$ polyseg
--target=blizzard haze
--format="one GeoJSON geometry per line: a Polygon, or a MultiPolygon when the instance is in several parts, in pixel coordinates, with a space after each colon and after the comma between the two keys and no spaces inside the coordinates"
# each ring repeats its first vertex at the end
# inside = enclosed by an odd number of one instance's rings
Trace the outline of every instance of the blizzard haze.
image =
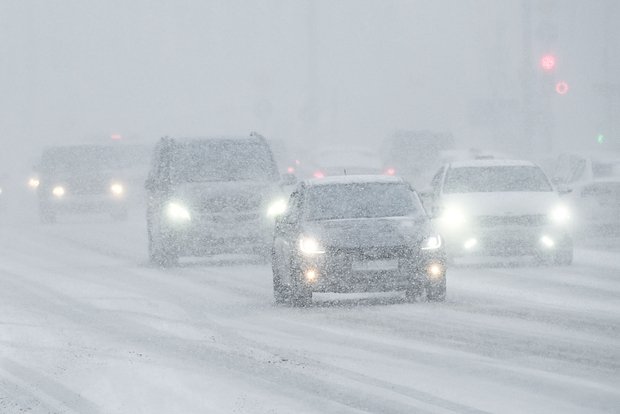
{"type": "Polygon", "coordinates": [[[4,64],[0,67],[3,140],[23,149],[52,143],[101,141],[113,133],[149,140],[165,135],[199,135],[257,130],[270,137],[312,143],[336,140],[377,143],[394,129],[429,129],[453,131],[466,144],[518,149],[526,59],[533,61],[546,48],[560,55],[560,76],[571,81],[571,96],[554,104],[554,138],[563,145],[584,146],[588,136],[596,136],[606,106],[593,87],[620,70],[619,29],[612,23],[620,18],[615,1],[555,1],[531,2],[533,28],[552,26],[552,42],[533,41],[530,54],[524,57],[523,10],[528,1],[308,1],[207,1],[152,2],[140,0],[103,2],[7,0],[0,5],[1,47],[4,64]],[[480,122],[479,108],[492,99],[514,105],[514,113],[491,114],[492,120],[480,122]]]}

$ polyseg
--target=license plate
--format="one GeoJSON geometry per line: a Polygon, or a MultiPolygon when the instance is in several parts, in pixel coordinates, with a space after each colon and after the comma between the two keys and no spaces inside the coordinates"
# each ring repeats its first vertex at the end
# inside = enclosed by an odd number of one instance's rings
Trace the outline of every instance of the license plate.
{"type": "Polygon", "coordinates": [[[398,270],[398,259],[391,259],[389,260],[370,260],[354,261],[352,264],[352,271],[375,271],[398,270]]]}

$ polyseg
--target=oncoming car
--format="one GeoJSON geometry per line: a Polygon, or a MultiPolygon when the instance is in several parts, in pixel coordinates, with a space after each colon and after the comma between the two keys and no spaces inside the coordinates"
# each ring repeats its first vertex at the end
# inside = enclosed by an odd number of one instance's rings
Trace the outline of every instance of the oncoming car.
{"type": "Polygon", "coordinates": [[[432,209],[434,219],[441,234],[444,238],[449,257],[475,255],[510,256],[533,255],[540,259],[563,265],[571,264],[573,256],[573,245],[570,228],[571,213],[540,168],[529,161],[511,160],[474,160],[457,162],[445,165],[437,172],[432,181],[433,192],[432,209]]]}
{"type": "Polygon", "coordinates": [[[446,278],[445,257],[440,238],[434,230],[415,192],[401,178],[365,175],[314,179],[300,183],[290,197],[287,211],[277,219],[272,252],[273,286],[276,303],[291,303],[296,306],[304,306],[312,302],[312,292],[340,292],[405,291],[408,300],[414,300],[424,292],[431,301],[444,301],[446,293],[446,278]]]}
{"type": "Polygon", "coordinates": [[[109,145],[77,145],[71,146],[50,147],[44,150],[37,168],[38,176],[31,184],[37,191],[41,221],[45,223],[54,222],[59,213],[103,212],[111,214],[114,219],[121,220],[127,218],[128,206],[128,197],[135,188],[131,186],[131,169],[137,161],[131,157],[126,147],[109,145]]]}
{"type": "Polygon", "coordinates": [[[244,253],[257,254],[269,259],[270,244],[275,216],[283,211],[286,205],[277,168],[269,146],[262,136],[256,134],[246,137],[222,137],[177,139],[164,137],[156,147],[151,170],[145,185],[148,193],[147,208],[147,224],[150,262],[160,265],[174,265],[182,256],[203,256],[222,253],[244,253]]]}

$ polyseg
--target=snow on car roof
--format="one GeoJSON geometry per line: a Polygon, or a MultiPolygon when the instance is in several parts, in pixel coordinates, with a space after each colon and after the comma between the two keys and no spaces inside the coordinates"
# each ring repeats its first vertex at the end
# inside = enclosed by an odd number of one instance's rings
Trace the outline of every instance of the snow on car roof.
{"type": "Polygon", "coordinates": [[[525,160],[505,159],[483,159],[479,160],[469,160],[457,161],[450,163],[450,168],[473,167],[488,167],[511,166],[536,166],[533,162],[525,160]]]}
{"type": "Polygon", "coordinates": [[[305,181],[306,184],[310,186],[330,185],[343,184],[354,184],[377,183],[404,183],[403,178],[385,175],[350,175],[346,176],[342,176],[332,176],[321,178],[310,179],[305,181]]]}

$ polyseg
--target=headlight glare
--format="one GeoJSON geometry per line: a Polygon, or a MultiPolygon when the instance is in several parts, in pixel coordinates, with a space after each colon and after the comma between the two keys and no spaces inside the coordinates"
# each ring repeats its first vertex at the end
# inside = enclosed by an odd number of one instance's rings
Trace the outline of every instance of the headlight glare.
{"type": "Polygon", "coordinates": [[[52,193],[55,197],[60,198],[64,196],[66,192],[64,187],[60,186],[56,186],[52,189],[52,193]]]}
{"type": "Polygon", "coordinates": [[[110,191],[113,195],[118,196],[120,196],[124,194],[124,187],[122,184],[118,183],[112,183],[110,187],[110,191]]]}
{"type": "Polygon", "coordinates": [[[172,202],[168,204],[166,209],[166,213],[169,219],[176,222],[185,222],[191,220],[191,216],[189,210],[185,206],[180,203],[176,202],[172,202]]]}
{"type": "Polygon", "coordinates": [[[304,237],[306,236],[300,238],[299,243],[299,248],[301,252],[307,255],[311,255],[324,254],[325,250],[323,246],[314,238],[310,237],[304,237]]]}
{"type": "Polygon", "coordinates": [[[278,199],[269,204],[267,211],[267,216],[271,217],[275,217],[280,215],[284,213],[286,211],[287,207],[287,201],[284,199],[278,199]]]}
{"type": "Polygon", "coordinates": [[[426,238],[422,243],[421,248],[423,250],[435,250],[441,247],[442,243],[441,237],[438,235],[431,235],[426,238]]]}
{"type": "Polygon", "coordinates": [[[453,207],[447,207],[441,216],[441,220],[443,225],[451,227],[456,228],[460,227],[465,224],[466,220],[465,214],[460,209],[453,207]]]}
{"type": "Polygon", "coordinates": [[[554,223],[559,224],[563,224],[567,223],[570,219],[570,212],[569,210],[566,206],[562,205],[558,205],[551,211],[550,216],[551,219],[554,223]]]}

